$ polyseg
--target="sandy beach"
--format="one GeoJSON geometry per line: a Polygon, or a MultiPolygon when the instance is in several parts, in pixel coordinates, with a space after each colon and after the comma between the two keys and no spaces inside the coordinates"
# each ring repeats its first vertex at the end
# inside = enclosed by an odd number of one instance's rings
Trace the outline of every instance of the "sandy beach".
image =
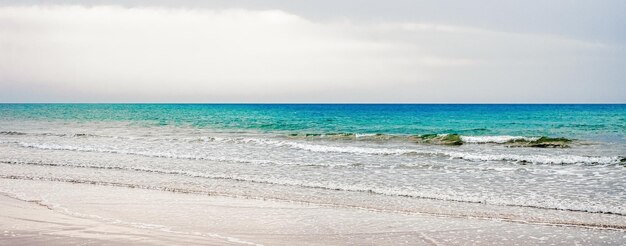
{"type": "MultiPolygon", "coordinates": [[[[626,225],[623,194],[625,169],[622,162],[625,145],[620,143],[571,140],[568,147],[544,148],[525,146],[509,147],[504,140],[533,144],[532,137],[455,135],[461,144],[452,146],[431,141],[454,141],[454,135],[423,135],[423,142],[413,142],[413,135],[355,134],[287,134],[280,132],[227,132],[196,127],[148,125],[121,121],[84,122],[75,121],[5,120],[0,124],[0,245],[294,245],[463,245],[623,245],[626,240],[626,225]]],[[[203,106],[185,111],[206,110],[219,106],[203,106]]],[[[219,113],[234,110],[220,108],[219,113]]]]}
{"type": "Polygon", "coordinates": [[[626,1],[448,1],[426,0],[268,1],[0,0],[0,246],[119,245],[588,245],[626,245],[626,14],[626,1]]]}
{"type": "Polygon", "coordinates": [[[224,245],[229,241],[187,235],[183,237],[173,234],[169,234],[129,227],[121,226],[109,223],[72,216],[58,212],[36,201],[25,201],[3,195],[0,199],[1,214],[2,220],[0,224],[1,229],[0,244],[5,245],[161,245],[184,244],[201,244],[224,245]]]}
{"type": "Polygon", "coordinates": [[[163,191],[62,183],[3,179],[0,188],[10,188],[17,193],[0,195],[0,245],[233,245],[289,245],[295,243],[306,245],[459,245],[463,244],[504,245],[553,244],[559,245],[588,244],[601,245],[619,245],[625,240],[626,234],[623,230],[532,224],[468,218],[455,218],[418,214],[388,213],[359,209],[275,201],[175,193],[163,191]]]}

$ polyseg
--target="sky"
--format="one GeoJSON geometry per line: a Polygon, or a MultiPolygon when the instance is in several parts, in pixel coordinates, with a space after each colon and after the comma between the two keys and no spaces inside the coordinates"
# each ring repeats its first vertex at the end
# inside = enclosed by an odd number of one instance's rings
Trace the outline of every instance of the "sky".
{"type": "Polygon", "coordinates": [[[167,102],[370,103],[626,103],[626,1],[535,0],[515,1],[498,0],[464,1],[437,0],[429,1],[409,0],[381,1],[368,0],[268,1],[115,1],[10,1],[0,0],[0,102],[167,102]]]}

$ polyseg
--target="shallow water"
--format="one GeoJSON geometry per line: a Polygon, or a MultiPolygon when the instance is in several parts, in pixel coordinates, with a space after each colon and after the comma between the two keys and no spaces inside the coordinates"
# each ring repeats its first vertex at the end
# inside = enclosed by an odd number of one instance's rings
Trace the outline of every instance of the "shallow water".
{"type": "Polygon", "coordinates": [[[63,105],[0,105],[0,174],[3,179],[39,180],[133,187],[181,192],[291,201],[407,213],[423,213],[462,217],[479,217],[536,223],[548,223],[626,229],[626,105],[157,105],[63,105]],[[512,139],[535,139],[542,136],[573,139],[567,148],[510,147],[506,142],[512,139]],[[463,144],[458,146],[417,143],[410,137],[422,134],[460,134],[463,144]]]}
{"type": "Polygon", "coordinates": [[[233,198],[221,196],[196,195],[96,185],[24,180],[2,180],[2,188],[11,190],[16,195],[4,196],[0,193],[0,214],[3,218],[0,225],[0,244],[53,245],[82,244],[87,243],[109,245],[293,245],[295,241],[302,245],[532,245],[540,244],[557,245],[622,245],[626,236],[623,231],[563,226],[512,223],[495,219],[482,219],[382,212],[317,204],[233,198]]]}

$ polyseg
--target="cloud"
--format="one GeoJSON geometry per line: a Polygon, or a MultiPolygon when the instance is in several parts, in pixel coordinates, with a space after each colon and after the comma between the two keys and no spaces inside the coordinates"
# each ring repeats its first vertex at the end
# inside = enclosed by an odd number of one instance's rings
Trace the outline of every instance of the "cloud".
{"type": "MultiPolygon", "coordinates": [[[[13,7],[0,7],[0,72],[0,86],[7,88],[0,95],[7,101],[204,101],[438,101],[533,100],[523,93],[539,93],[545,89],[557,89],[566,85],[589,86],[587,81],[571,81],[570,69],[588,69],[590,79],[623,62],[610,46],[550,36],[496,32],[469,27],[439,25],[427,23],[354,23],[349,20],[335,21],[313,21],[281,10],[259,10],[229,9],[225,10],[104,6],[29,6],[13,7]],[[467,93],[482,91],[483,95],[473,96],[467,93]],[[598,64],[607,66],[598,70],[598,64]]],[[[611,80],[625,78],[618,72],[609,70],[611,80]]],[[[573,94],[585,92],[574,90],[573,94]]]]}

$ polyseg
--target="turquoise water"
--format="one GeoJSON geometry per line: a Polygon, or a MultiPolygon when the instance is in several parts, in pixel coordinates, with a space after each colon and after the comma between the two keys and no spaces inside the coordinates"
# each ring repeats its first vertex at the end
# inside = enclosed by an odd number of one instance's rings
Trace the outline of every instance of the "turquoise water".
{"type": "Polygon", "coordinates": [[[185,104],[0,104],[0,182],[11,179],[123,186],[188,193],[217,194],[255,199],[273,199],[367,209],[504,219],[517,221],[616,228],[626,228],[626,105],[379,105],[185,104]],[[568,138],[573,140],[560,146],[516,145],[514,141],[536,141],[540,136],[568,138]],[[437,134],[438,138],[457,136],[463,143],[451,145],[420,140],[422,134],[437,134]]]}
{"type": "Polygon", "coordinates": [[[82,122],[97,121],[122,121],[140,124],[163,126],[169,125],[242,131],[305,133],[406,134],[455,134],[481,136],[498,135],[563,137],[615,141],[626,141],[626,105],[397,105],[393,104],[373,105],[343,104],[338,105],[328,104],[185,104],[0,104],[0,120],[61,120],[82,122]]]}

